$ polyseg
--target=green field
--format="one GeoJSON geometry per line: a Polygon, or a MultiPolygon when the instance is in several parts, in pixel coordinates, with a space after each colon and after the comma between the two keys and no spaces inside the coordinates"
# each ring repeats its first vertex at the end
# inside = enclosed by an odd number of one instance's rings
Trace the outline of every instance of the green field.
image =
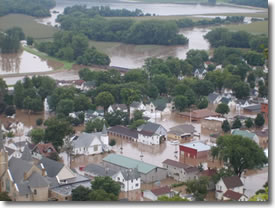
{"type": "Polygon", "coordinates": [[[206,14],[203,16],[239,16],[254,17],[264,18],[268,18],[268,12],[263,12],[259,13],[222,13],[214,14],[216,13],[212,14],[206,14]]]}
{"type": "Polygon", "coordinates": [[[26,36],[30,36],[36,39],[40,39],[52,37],[53,35],[57,30],[58,29],[50,26],[44,25],[37,23],[33,17],[24,15],[16,14],[11,14],[1,17],[0,18],[0,31],[4,31],[12,27],[21,27],[23,30],[26,36]]]}
{"type": "Polygon", "coordinates": [[[254,22],[250,24],[231,25],[227,25],[223,27],[227,28],[232,31],[246,31],[250,33],[257,34],[264,34],[268,35],[268,21],[262,21],[258,22],[254,22]]]}

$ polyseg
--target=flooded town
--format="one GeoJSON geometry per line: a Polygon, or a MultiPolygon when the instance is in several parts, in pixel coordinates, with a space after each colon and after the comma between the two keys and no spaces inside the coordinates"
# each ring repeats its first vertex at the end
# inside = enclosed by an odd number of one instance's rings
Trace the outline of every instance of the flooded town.
{"type": "Polygon", "coordinates": [[[0,14],[0,201],[154,201],[206,201],[217,202],[268,201],[269,169],[269,105],[268,84],[269,67],[268,22],[268,2],[255,0],[255,4],[242,3],[238,0],[158,1],[129,1],[109,0],[99,1],[79,0],[21,0],[26,4],[32,4],[41,10],[33,8],[22,10],[20,4],[6,4],[6,13],[0,14]],[[28,31],[30,26],[17,22],[10,15],[32,16],[31,27],[43,28],[43,33],[52,34],[49,38],[28,31]],[[255,24],[263,29],[257,31],[255,24]]]}

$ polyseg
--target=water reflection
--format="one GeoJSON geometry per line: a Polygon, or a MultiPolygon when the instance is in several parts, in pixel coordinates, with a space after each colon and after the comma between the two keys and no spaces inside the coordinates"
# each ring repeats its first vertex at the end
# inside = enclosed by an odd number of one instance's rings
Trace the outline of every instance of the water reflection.
{"type": "Polygon", "coordinates": [[[7,54],[0,54],[0,74],[8,74],[23,73],[40,72],[44,72],[53,70],[57,65],[57,64],[52,61],[47,61],[40,58],[39,57],[28,52],[23,50],[22,50],[17,53],[7,54]]]}

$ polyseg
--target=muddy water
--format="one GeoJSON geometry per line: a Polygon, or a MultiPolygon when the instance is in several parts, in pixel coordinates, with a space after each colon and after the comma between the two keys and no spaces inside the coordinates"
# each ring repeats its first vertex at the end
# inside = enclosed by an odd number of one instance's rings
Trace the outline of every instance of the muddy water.
{"type": "Polygon", "coordinates": [[[36,20],[41,23],[46,24],[56,25],[55,18],[56,20],[57,15],[63,13],[65,7],[76,5],[87,5],[87,7],[100,6],[108,6],[113,9],[127,9],[132,11],[136,9],[142,9],[143,13],[147,13],[164,16],[171,15],[191,15],[221,13],[252,13],[261,11],[262,10],[243,8],[224,6],[209,6],[197,4],[164,4],[158,3],[152,4],[135,2],[123,1],[105,0],[101,1],[97,0],[93,1],[83,0],[76,1],[68,0],[58,0],[56,7],[51,10],[52,17],[41,19],[36,20]]]}
{"type": "Polygon", "coordinates": [[[10,54],[1,54],[0,52],[0,75],[3,74],[14,74],[23,73],[40,72],[44,72],[53,70],[56,65],[53,62],[44,60],[35,55],[31,54],[26,51],[19,51],[21,52],[10,54]]]}
{"type": "Polygon", "coordinates": [[[187,37],[189,41],[188,45],[168,46],[160,46],[152,45],[146,46],[142,45],[142,46],[126,44],[121,44],[117,46],[106,52],[110,57],[111,61],[110,66],[118,66],[128,68],[138,68],[143,66],[145,59],[150,58],[148,57],[166,58],[170,56],[177,57],[181,59],[185,59],[187,52],[191,49],[207,50],[211,47],[207,40],[202,37],[211,30],[207,28],[192,28],[180,30],[179,34],[182,34],[187,37]]]}

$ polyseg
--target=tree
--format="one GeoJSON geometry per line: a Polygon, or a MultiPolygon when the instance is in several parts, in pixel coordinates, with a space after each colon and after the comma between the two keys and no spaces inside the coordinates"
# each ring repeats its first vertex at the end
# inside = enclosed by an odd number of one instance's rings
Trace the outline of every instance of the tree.
{"type": "Polygon", "coordinates": [[[139,126],[145,123],[146,123],[146,121],[142,119],[137,120],[133,121],[133,123],[128,127],[131,129],[135,129],[139,126]]]}
{"type": "Polygon", "coordinates": [[[140,92],[136,90],[127,88],[122,88],[120,92],[120,94],[122,98],[124,104],[126,104],[127,108],[128,116],[130,121],[130,105],[135,101],[139,101],[140,99],[140,92]]]}
{"type": "Polygon", "coordinates": [[[173,197],[163,196],[158,197],[158,201],[190,201],[188,199],[184,198],[182,198],[178,195],[174,195],[173,197]]]}
{"type": "Polygon", "coordinates": [[[105,113],[104,117],[109,126],[124,125],[128,125],[129,121],[128,114],[122,111],[117,110],[111,113],[105,113]]]}
{"type": "Polygon", "coordinates": [[[206,97],[202,97],[199,101],[198,105],[196,106],[200,109],[203,109],[208,107],[208,101],[206,97]]]}
{"type": "Polygon", "coordinates": [[[251,201],[262,201],[260,202],[264,201],[268,201],[269,197],[268,198],[269,194],[268,187],[266,187],[263,193],[259,193],[253,196],[248,200],[251,201]]]}
{"type": "Polygon", "coordinates": [[[116,145],[116,140],[112,139],[111,139],[109,143],[110,146],[112,146],[116,145]]]}
{"type": "Polygon", "coordinates": [[[74,111],[74,104],[73,100],[67,99],[63,99],[61,100],[60,101],[57,106],[56,111],[57,114],[62,114],[66,116],[70,115],[68,114],[74,111]]]}
{"type": "Polygon", "coordinates": [[[86,123],[85,128],[85,132],[90,133],[94,132],[98,132],[102,131],[103,127],[105,123],[105,121],[98,118],[94,119],[96,120],[91,120],[86,123]]]}
{"type": "Polygon", "coordinates": [[[80,94],[77,96],[75,96],[74,101],[74,109],[76,112],[80,111],[84,111],[89,109],[90,108],[92,104],[90,98],[84,95],[85,94],[80,94]]]}
{"type": "Polygon", "coordinates": [[[95,99],[96,105],[101,106],[104,108],[104,112],[106,112],[107,108],[114,103],[114,99],[113,95],[109,92],[105,91],[106,92],[102,92],[97,95],[95,99]]]}
{"type": "Polygon", "coordinates": [[[242,124],[239,118],[236,118],[233,123],[232,125],[232,129],[237,129],[242,127],[242,124]]]}
{"type": "Polygon", "coordinates": [[[91,189],[81,186],[78,186],[78,187],[72,190],[72,201],[89,201],[89,194],[91,191],[91,189]]]}
{"type": "Polygon", "coordinates": [[[222,130],[226,133],[230,131],[231,129],[229,122],[226,120],[224,122],[223,120],[222,126],[222,130]]]}
{"type": "Polygon", "coordinates": [[[61,119],[57,119],[56,117],[52,117],[45,121],[44,124],[47,128],[45,129],[45,133],[44,142],[51,142],[57,150],[61,147],[63,146],[63,139],[67,136],[73,133],[73,131],[72,127],[68,121],[61,119]]]}
{"type": "Polygon", "coordinates": [[[0,201],[12,201],[10,197],[9,197],[7,192],[0,192],[0,201]]]}
{"type": "Polygon", "coordinates": [[[198,201],[204,201],[205,196],[207,195],[208,179],[207,177],[201,177],[198,179],[190,180],[186,182],[186,192],[189,193],[193,194],[197,202],[198,201]]]}
{"type": "Polygon", "coordinates": [[[216,173],[217,174],[212,175],[211,179],[213,180],[215,184],[222,178],[225,177],[233,176],[235,175],[234,171],[233,171],[230,169],[223,168],[219,169],[216,173]]]}
{"type": "Polygon", "coordinates": [[[221,103],[217,106],[217,107],[215,111],[218,113],[223,114],[221,115],[228,114],[230,110],[227,104],[221,103]]]}
{"type": "Polygon", "coordinates": [[[240,81],[241,82],[238,82],[234,84],[233,85],[233,89],[232,87],[233,92],[238,99],[242,99],[248,97],[249,95],[250,89],[248,84],[244,82],[240,81]]]}
{"type": "Polygon", "coordinates": [[[264,125],[265,121],[264,116],[260,113],[256,115],[258,116],[256,117],[254,122],[256,127],[262,127],[264,125]]]}
{"type": "Polygon", "coordinates": [[[269,163],[262,148],[259,147],[255,142],[248,138],[237,135],[226,135],[218,138],[217,142],[217,146],[211,148],[211,153],[212,157],[224,161],[225,166],[229,169],[235,172],[234,173],[240,177],[245,169],[251,169],[262,168],[264,164],[269,163]]]}
{"type": "Polygon", "coordinates": [[[179,95],[175,97],[174,100],[176,109],[178,109],[180,111],[184,111],[184,110],[188,105],[188,100],[185,96],[179,95]]]}
{"type": "Polygon", "coordinates": [[[253,118],[249,118],[245,120],[245,125],[248,129],[249,128],[253,127],[254,123],[252,119],[253,118]]]}
{"type": "Polygon", "coordinates": [[[42,118],[38,118],[36,121],[36,125],[39,126],[41,126],[43,123],[43,119],[42,118]]]}
{"type": "Polygon", "coordinates": [[[265,62],[264,55],[263,53],[259,53],[254,51],[249,51],[244,55],[246,56],[244,56],[247,61],[248,64],[255,66],[263,66],[265,62]]]}
{"type": "Polygon", "coordinates": [[[32,37],[28,36],[27,39],[27,45],[32,46],[34,41],[34,39],[32,37]]]}
{"type": "Polygon", "coordinates": [[[90,194],[89,195],[89,199],[92,201],[116,201],[118,200],[118,196],[120,192],[120,184],[117,182],[116,182],[111,178],[107,176],[103,177],[104,176],[98,176],[100,177],[95,177],[93,181],[91,182],[92,188],[92,190],[90,194]]]}
{"type": "Polygon", "coordinates": [[[32,129],[30,133],[30,136],[33,143],[36,144],[44,140],[45,136],[45,130],[40,128],[36,128],[38,129],[32,129]]]}
{"type": "Polygon", "coordinates": [[[15,108],[13,107],[15,106],[7,106],[5,110],[5,115],[7,116],[11,116],[15,114],[16,112],[15,108]]]}

